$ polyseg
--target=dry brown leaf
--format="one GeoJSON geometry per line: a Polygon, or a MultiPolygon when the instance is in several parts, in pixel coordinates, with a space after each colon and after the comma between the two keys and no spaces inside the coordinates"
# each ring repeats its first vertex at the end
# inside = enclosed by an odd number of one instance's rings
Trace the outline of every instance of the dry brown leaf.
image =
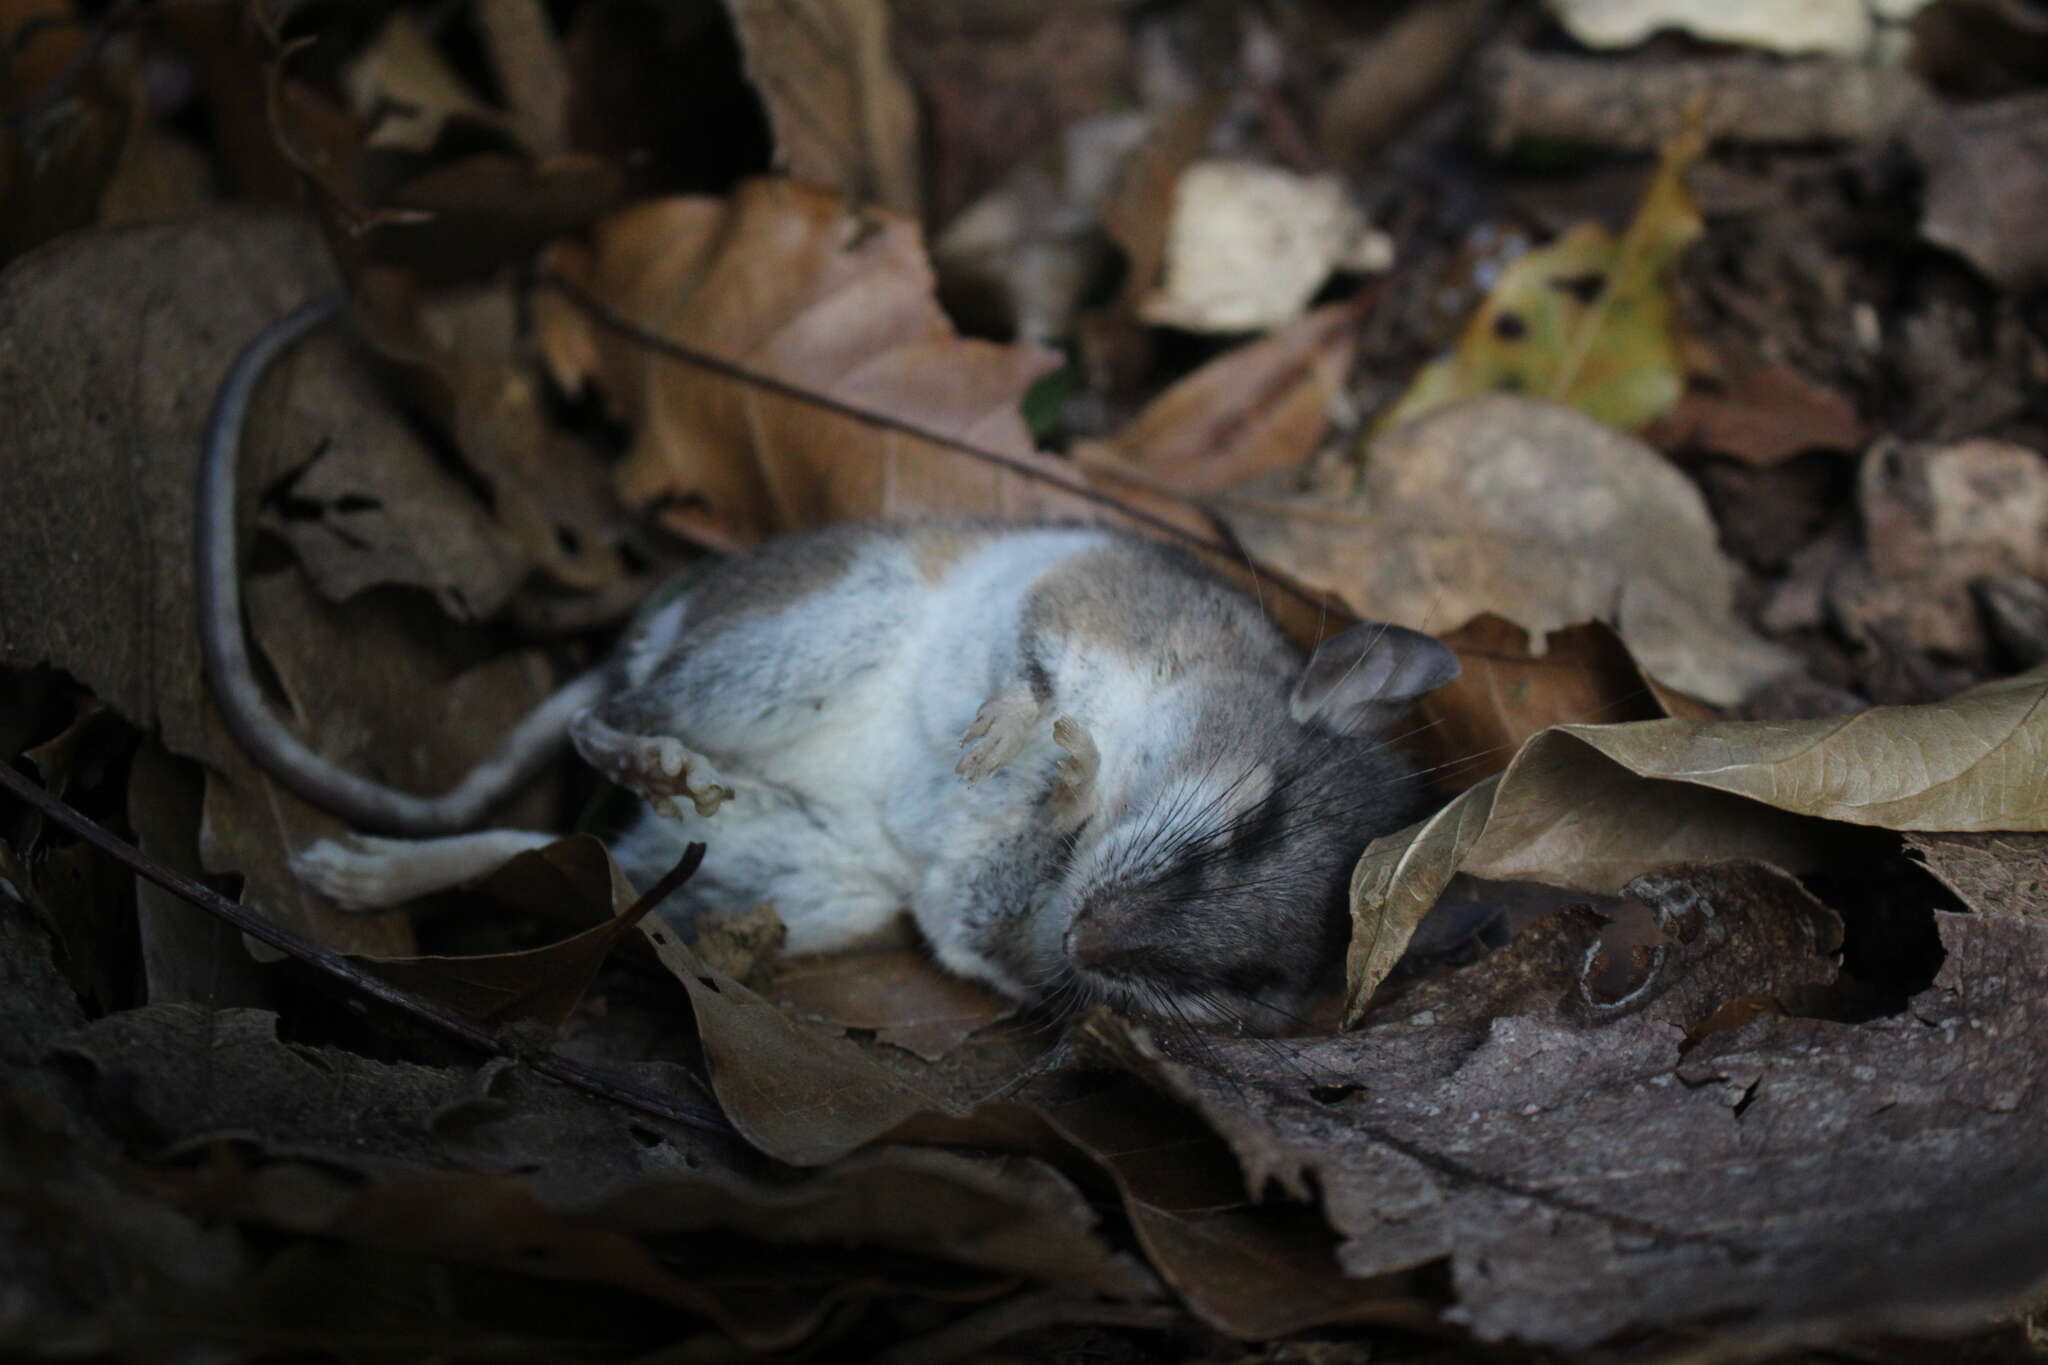
{"type": "Polygon", "coordinates": [[[953,1114],[952,1108],[864,1056],[851,1042],[807,1028],[742,984],[706,965],[670,927],[654,922],[642,922],[641,931],[663,963],[688,991],[696,1019],[710,1081],[723,1112],[747,1141],[774,1158],[799,1166],[822,1165],[838,1159],[925,1113],[953,1114]]]}
{"type": "Polygon", "coordinates": [[[1834,625],[1853,640],[1880,653],[1903,648],[1968,663],[1979,674],[1991,671],[1991,642],[1972,597],[1979,579],[2048,580],[2048,458],[2015,443],[1978,439],[1941,447],[1882,440],[1867,453],[1860,472],[1858,502],[1864,524],[1859,561],[1828,579],[1824,596],[1834,625]]]}
{"type": "Polygon", "coordinates": [[[1712,705],[1732,705],[1796,665],[1795,656],[1753,634],[1733,612],[1735,571],[1718,547],[1714,526],[1697,488],[1650,447],[1572,410],[1528,399],[1498,396],[1462,403],[1405,426],[1373,444],[1359,488],[1352,498],[1220,496],[1214,505],[1257,559],[1338,596],[1360,616],[1438,632],[1488,612],[1512,621],[1537,637],[1592,619],[1611,624],[1647,673],[1712,705]]]}
{"type": "Polygon", "coordinates": [[[1146,406],[1134,423],[1105,441],[1080,443],[1073,454],[1077,462],[1113,478],[1118,466],[1137,470],[1186,494],[1211,492],[1295,466],[1312,454],[1346,401],[1345,388],[1357,342],[1358,304],[1344,303],[1324,307],[1263,339],[1232,349],[1175,383],[1146,406]]]}
{"type": "Polygon", "coordinates": [[[68,1028],[58,1045],[94,1103],[125,1094],[119,1117],[152,1151],[208,1148],[229,1137],[248,1158],[151,1174],[223,1217],[412,1258],[444,1259],[474,1275],[511,1268],[527,1292],[551,1279],[601,1285],[708,1316],[735,1339],[761,1351],[792,1347],[818,1328],[834,1305],[905,1293],[942,1302],[998,1295],[1020,1279],[1126,1300],[1156,1300],[1157,1280],[1097,1230],[1101,1215],[1072,1183],[1042,1161],[896,1148],[857,1155],[815,1175],[746,1174],[731,1168],[740,1153],[653,1116],[629,1114],[496,1061],[476,1070],[373,1062],[341,1051],[281,1043],[273,1014],[158,1006],[68,1028]],[[337,1121],[336,1094],[351,1101],[337,1121]]]}
{"type": "MultiPolygon", "coordinates": [[[[592,254],[564,246],[551,255],[554,267],[638,326],[804,388],[977,444],[1073,482],[1060,462],[1034,451],[1019,406],[1022,394],[1058,360],[1033,345],[1002,346],[959,337],[933,301],[931,272],[913,223],[889,213],[858,216],[837,196],[793,182],[759,179],[742,185],[729,201],[673,199],[645,203],[602,224],[592,254]]],[[[572,392],[593,381],[634,429],[633,449],[618,471],[621,494],[634,507],[658,505],[672,528],[714,542],[740,543],[850,517],[934,514],[1027,518],[1099,515],[1091,504],[1005,469],[672,359],[608,332],[552,292],[537,299],[541,346],[558,379],[572,392]]]]}
{"type": "Polygon", "coordinates": [[[1911,124],[1907,137],[1927,176],[1920,232],[1931,241],[1958,253],[2006,289],[2029,294],[2048,280],[2048,254],[2044,254],[2037,225],[2048,202],[2048,178],[2042,172],[2042,152],[2048,145],[2048,97],[2033,91],[2001,100],[1951,107],[1911,124]]]}
{"type": "Polygon", "coordinates": [[[100,196],[98,222],[107,227],[169,221],[198,216],[219,197],[214,166],[206,151],[192,140],[148,118],[146,100],[138,98],[131,102],[136,111],[118,160],[100,196]]]}
{"type": "Polygon", "coordinates": [[[1854,450],[1862,446],[1863,430],[1853,401],[1838,391],[1820,384],[1791,365],[1782,363],[1741,370],[1705,386],[1695,379],[1672,408],[1648,427],[1644,437],[1661,448],[1695,448],[1732,456],[1759,468],[1776,464],[1809,449],[1854,450]]]}
{"type": "Polygon", "coordinates": [[[1317,146],[1330,163],[1339,167],[1358,164],[1399,133],[1459,71],[1471,47],[1487,33],[1493,14],[1493,0],[1453,0],[1449,3],[1418,6],[1401,12],[1348,59],[1317,106],[1317,146]]]}
{"type": "Polygon", "coordinates": [[[544,157],[568,149],[568,124],[571,80],[566,55],[542,0],[481,0],[474,6],[478,28],[508,108],[508,116],[523,146],[544,157]]]}
{"type": "Polygon", "coordinates": [[[626,915],[639,896],[594,836],[575,835],[516,856],[475,886],[482,900],[513,908],[544,902],[551,915],[587,922],[590,927],[539,948],[499,954],[366,959],[366,965],[391,982],[479,1021],[499,1026],[523,1022],[558,1028],[576,1008],[605,959],[638,922],[626,915]]]}
{"type": "MultiPolygon", "coordinates": [[[[1321,1325],[1379,1321],[1416,1322],[1424,1312],[1402,1285],[1345,1274],[1334,1260],[1332,1233],[1306,1204],[1268,1205],[1251,1192],[1224,1144],[1191,1121],[1187,1112],[1126,1077],[1111,1077],[1082,1099],[1042,1107],[1042,1120],[1110,1173],[1147,1257],[1195,1315],[1220,1332],[1243,1339],[1269,1339],[1321,1325]]],[[[1150,1049],[1149,1034],[1105,1020],[1099,1022],[1117,1053],[1136,1057],[1150,1049]]]]}
{"type": "Polygon", "coordinates": [[[289,47],[268,57],[266,116],[278,154],[304,178],[349,277],[368,264],[399,268],[416,282],[460,283],[484,277],[501,267],[524,261],[549,240],[581,229],[624,200],[629,180],[622,165],[599,157],[570,153],[535,158],[508,150],[484,150],[421,168],[417,157],[368,149],[361,123],[306,82],[290,77],[299,49],[289,47]],[[384,164],[397,154],[400,166],[384,164]]]}
{"type": "Polygon", "coordinates": [[[1118,168],[1147,129],[1149,119],[1142,113],[1120,111],[1078,120],[1061,129],[1057,142],[1021,164],[1007,180],[953,217],[934,241],[932,255],[949,313],[972,330],[1050,344],[1072,332],[1075,312],[1110,264],[1111,247],[1099,223],[1102,204],[1118,168]]]}
{"type": "Polygon", "coordinates": [[[1430,819],[1371,844],[1351,880],[1353,932],[1347,963],[1349,1018],[1356,1020],[1453,872],[1609,894],[1656,862],[1752,858],[1803,871],[1829,849],[1853,846],[1854,826],[1913,831],[2048,830],[2048,673],[2037,671],[1936,704],[1875,708],[1851,716],[1782,722],[1660,720],[1613,726],[1566,726],[1544,732],[1524,746],[1501,776],[1464,793],[1430,819]]]}
{"type": "MultiPolygon", "coordinates": [[[[1453,794],[1504,770],[1524,742],[1547,727],[1572,723],[1609,724],[1683,714],[1666,708],[1686,704],[1681,695],[1656,690],[1611,629],[1598,623],[1571,626],[1550,635],[1540,655],[1530,650],[1528,632],[1496,616],[1484,614],[1440,638],[1457,654],[1462,670],[1456,679],[1422,698],[1395,736],[1417,758],[1434,788],[1453,794]]],[[[1707,718],[1702,707],[1692,718],[1707,718]]]]}
{"type": "Polygon", "coordinates": [[[411,368],[470,469],[485,485],[494,520],[527,561],[563,586],[588,591],[613,586],[629,573],[623,549],[635,532],[608,492],[606,466],[593,447],[562,430],[546,411],[542,380],[523,350],[517,303],[509,284],[423,294],[400,272],[370,267],[358,277],[356,322],[366,340],[384,355],[411,368]]]}
{"type": "MultiPolygon", "coordinates": [[[[252,484],[269,489],[257,513],[262,528],[285,539],[323,596],[343,602],[373,587],[391,584],[423,589],[455,621],[488,619],[498,613],[532,571],[533,562],[499,519],[457,478],[395,405],[362,350],[337,328],[306,338],[278,363],[271,389],[289,395],[281,403],[258,406],[250,430],[252,484]],[[280,448],[272,458],[258,452],[271,444],[280,448]]],[[[233,325],[261,330],[251,311],[233,314],[233,325]]],[[[224,352],[243,337],[222,336],[224,352]]]]}
{"type": "MultiPolygon", "coordinates": [[[[146,1003],[203,1002],[216,1009],[238,1006],[268,1007],[275,1002],[275,987],[271,973],[242,950],[240,933],[227,923],[195,912],[188,902],[139,877],[135,881],[137,926],[146,1003]]],[[[128,820],[139,849],[188,877],[204,877],[198,844],[207,776],[199,765],[173,758],[153,739],[142,744],[131,763],[127,792],[128,820]]]]}
{"type": "Polygon", "coordinates": [[[115,172],[131,123],[127,86],[133,61],[125,51],[100,51],[91,40],[91,24],[77,13],[73,0],[8,0],[0,6],[0,151],[0,264],[60,234],[94,222],[103,189],[115,172]]]}
{"type": "Polygon", "coordinates": [[[879,1041],[899,1047],[926,1061],[937,1061],[976,1031],[1015,1016],[1020,1006],[980,985],[943,972],[924,951],[913,947],[796,958],[783,962],[759,988],[761,995],[783,1007],[822,1017],[842,1029],[872,1030],[879,1041]]]}
{"type": "Polygon", "coordinates": [[[839,191],[852,201],[871,203],[915,217],[921,208],[917,104],[891,53],[891,12],[884,0],[724,0],[745,57],[747,75],[769,113],[779,164],[798,179],[839,191]]]}
{"type": "Polygon", "coordinates": [[[1177,183],[1186,167],[1198,157],[1227,105],[1223,96],[1211,95],[1181,105],[1159,119],[1137,148],[1126,158],[1101,212],[1104,230],[1124,255],[1126,268],[1117,305],[1122,312],[1134,314],[1139,300],[1154,288],[1163,269],[1177,183]]]}

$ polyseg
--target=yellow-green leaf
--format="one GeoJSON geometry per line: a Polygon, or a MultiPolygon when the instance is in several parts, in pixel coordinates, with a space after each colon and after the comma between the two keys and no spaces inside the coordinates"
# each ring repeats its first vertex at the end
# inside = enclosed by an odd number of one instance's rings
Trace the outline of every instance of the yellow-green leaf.
{"type": "Polygon", "coordinates": [[[1463,398],[1503,391],[1553,399],[1626,431],[1639,428],[1674,406],[1683,391],[1683,369],[1673,325],[1667,278],[1671,265],[1701,231],[1700,215],[1682,177],[1706,144],[1703,135],[1688,131],[1667,143],[1661,163],[1629,229],[1618,239],[1600,223],[1581,223],[1549,245],[1529,251],[1509,266],[1465,329],[1452,353],[1426,366],[1377,426],[1384,431],[1463,398]]]}

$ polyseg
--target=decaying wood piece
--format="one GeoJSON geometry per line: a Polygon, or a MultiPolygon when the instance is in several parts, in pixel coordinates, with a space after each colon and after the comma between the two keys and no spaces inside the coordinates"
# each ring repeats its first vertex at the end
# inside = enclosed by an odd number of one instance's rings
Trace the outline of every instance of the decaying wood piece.
{"type": "Polygon", "coordinates": [[[1542,54],[1503,48],[1488,59],[1480,74],[1479,95],[1488,144],[1500,151],[1522,140],[1565,141],[1632,150],[1652,150],[1685,127],[1696,104],[1700,126],[1711,138],[1752,142],[1858,141],[1897,129],[1928,106],[1929,94],[1915,77],[1901,70],[1826,61],[1769,61],[1747,57],[1662,64],[1542,54]]]}

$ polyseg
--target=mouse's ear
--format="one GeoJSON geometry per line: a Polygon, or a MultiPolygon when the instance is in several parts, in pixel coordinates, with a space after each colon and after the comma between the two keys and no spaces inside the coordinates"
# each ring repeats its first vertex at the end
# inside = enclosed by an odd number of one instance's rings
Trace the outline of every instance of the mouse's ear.
{"type": "Polygon", "coordinates": [[[1459,676],[1460,662],[1451,650],[1429,635],[1394,625],[1363,623],[1325,641],[1310,659],[1293,691],[1289,706],[1295,721],[1353,735],[1375,734],[1403,715],[1417,698],[1459,676]]]}

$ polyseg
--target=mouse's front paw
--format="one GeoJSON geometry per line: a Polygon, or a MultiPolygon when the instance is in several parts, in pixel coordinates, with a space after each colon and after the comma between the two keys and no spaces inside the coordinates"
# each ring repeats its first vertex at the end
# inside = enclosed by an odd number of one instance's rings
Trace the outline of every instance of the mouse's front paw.
{"type": "Polygon", "coordinates": [[[1008,766],[1039,735],[1044,711],[1027,688],[1012,688],[996,695],[985,702],[961,739],[962,754],[955,771],[972,784],[1008,766]]]}
{"type": "Polygon", "coordinates": [[[291,856],[290,866],[302,883],[342,908],[354,910],[383,909],[411,898],[411,886],[397,874],[397,860],[391,856],[399,842],[351,833],[340,838],[322,839],[291,856]]]}
{"type": "Polygon", "coordinates": [[[1056,809],[1071,819],[1085,818],[1100,766],[1100,752],[1086,729],[1073,717],[1062,714],[1054,722],[1052,732],[1054,742],[1063,752],[1054,765],[1056,779],[1053,798],[1056,809]]]}

